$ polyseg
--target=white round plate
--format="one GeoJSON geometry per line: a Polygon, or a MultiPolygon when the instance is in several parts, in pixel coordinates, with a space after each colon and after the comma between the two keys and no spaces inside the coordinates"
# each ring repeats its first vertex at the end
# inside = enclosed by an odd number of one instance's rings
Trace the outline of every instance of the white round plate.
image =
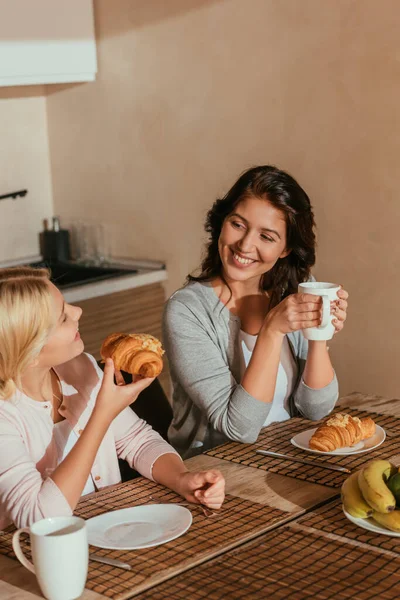
{"type": "Polygon", "coordinates": [[[89,544],[101,548],[109,549],[126,550],[146,548],[159,545],[177,538],[188,530],[192,522],[192,513],[187,509],[177,504],[149,504],[151,505],[138,506],[105,513],[101,515],[91,518],[86,521],[89,544]]]}
{"type": "Polygon", "coordinates": [[[360,527],[375,533],[382,534],[394,537],[400,537],[400,532],[395,532],[388,529],[376,522],[372,517],[367,519],[356,518],[351,515],[343,508],[343,511],[345,515],[351,522],[360,527]]]}
{"type": "Polygon", "coordinates": [[[386,434],[383,428],[376,424],[376,430],[374,435],[360,442],[352,447],[345,447],[329,452],[320,451],[309,448],[309,441],[317,428],[307,430],[296,435],[290,440],[293,445],[305,451],[321,455],[343,456],[364,453],[373,450],[382,444],[386,438],[386,434]]]}

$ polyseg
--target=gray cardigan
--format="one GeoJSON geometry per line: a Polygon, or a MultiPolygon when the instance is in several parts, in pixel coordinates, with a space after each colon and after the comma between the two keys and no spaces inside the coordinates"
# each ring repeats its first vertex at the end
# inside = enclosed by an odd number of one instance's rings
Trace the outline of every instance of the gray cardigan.
{"type": "MultiPolygon", "coordinates": [[[[173,388],[173,420],[168,433],[170,443],[186,458],[230,439],[245,443],[252,443],[256,440],[270,410],[272,404],[262,402],[247,393],[240,383],[240,359],[238,337],[241,326],[240,318],[233,315],[220,301],[211,285],[194,282],[177,291],[167,302],[163,318],[163,340],[169,362],[173,388]]],[[[328,385],[321,389],[310,389],[302,379],[309,344],[300,331],[288,334],[289,345],[296,361],[298,371],[295,386],[289,399],[289,409],[291,416],[301,416],[314,420],[321,419],[332,411],[338,397],[338,384],[336,375],[328,385]]]]}

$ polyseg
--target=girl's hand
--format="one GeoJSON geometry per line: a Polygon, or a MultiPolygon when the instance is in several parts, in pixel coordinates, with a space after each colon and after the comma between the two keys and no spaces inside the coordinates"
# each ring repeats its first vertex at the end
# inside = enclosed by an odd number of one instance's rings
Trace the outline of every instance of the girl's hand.
{"type": "Polygon", "coordinates": [[[225,495],[225,481],[223,475],[217,470],[211,470],[200,472],[185,472],[180,474],[178,484],[178,492],[190,502],[203,504],[211,509],[219,509],[224,501],[225,495]]]}
{"type": "Polygon", "coordinates": [[[140,378],[130,384],[125,384],[122,375],[119,370],[115,372],[113,360],[108,358],[105,362],[104,376],[96,401],[94,412],[100,413],[111,422],[119,413],[135,401],[138,397],[141,391],[150,385],[154,378],[140,378]],[[117,384],[114,383],[114,373],[116,377],[117,384]]]}
{"type": "Polygon", "coordinates": [[[348,303],[347,301],[349,296],[348,292],[342,288],[337,292],[338,300],[331,302],[331,311],[335,317],[332,322],[335,328],[335,333],[337,333],[343,329],[345,321],[347,317],[347,311],[348,303]]]}
{"type": "Polygon", "coordinates": [[[264,323],[264,327],[271,331],[284,335],[291,332],[312,327],[317,327],[321,324],[322,314],[322,300],[320,296],[309,294],[302,294],[299,293],[290,295],[283,300],[267,314],[264,323]]]}

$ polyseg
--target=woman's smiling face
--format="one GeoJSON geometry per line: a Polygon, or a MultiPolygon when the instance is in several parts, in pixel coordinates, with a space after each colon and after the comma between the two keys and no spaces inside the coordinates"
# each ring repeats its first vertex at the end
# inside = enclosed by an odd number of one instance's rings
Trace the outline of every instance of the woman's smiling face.
{"type": "Polygon", "coordinates": [[[252,196],[244,199],[239,202],[232,213],[226,217],[222,227],[218,243],[219,254],[222,262],[223,274],[228,281],[244,281],[253,280],[257,285],[263,274],[271,270],[279,258],[283,258],[288,255],[290,251],[286,250],[286,223],[284,213],[273,206],[268,200],[252,196]]]}

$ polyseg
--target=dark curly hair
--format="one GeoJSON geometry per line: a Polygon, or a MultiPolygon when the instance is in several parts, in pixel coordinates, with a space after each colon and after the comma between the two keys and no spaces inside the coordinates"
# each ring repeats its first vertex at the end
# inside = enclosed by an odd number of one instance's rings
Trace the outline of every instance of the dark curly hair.
{"type": "Polygon", "coordinates": [[[268,291],[270,295],[270,309],[275,306],[288,295],[297,292],[298,284],[309,279],[311,267],[315,264],[315,221],[309,197],[292,176],[276,167],[267,165],[254,167],[244,172],[224,197],[216,200],[207,214],[205,230],[209,235],[209,241],[206,247],[206,253],[201,265],[201,271],[198,276],[188,275],[186,283],[209,281],[219,276],[226,284],[222,270],[222,264],[218,249],[218,242],[224,221],[234,210],[238,203],[247,197],[264,198],[285,215],[287,231],[287,249],[291,249],[289,255],[279,259],[271,270],[265,273],[260,280],[260,290],[268,291]]]}

